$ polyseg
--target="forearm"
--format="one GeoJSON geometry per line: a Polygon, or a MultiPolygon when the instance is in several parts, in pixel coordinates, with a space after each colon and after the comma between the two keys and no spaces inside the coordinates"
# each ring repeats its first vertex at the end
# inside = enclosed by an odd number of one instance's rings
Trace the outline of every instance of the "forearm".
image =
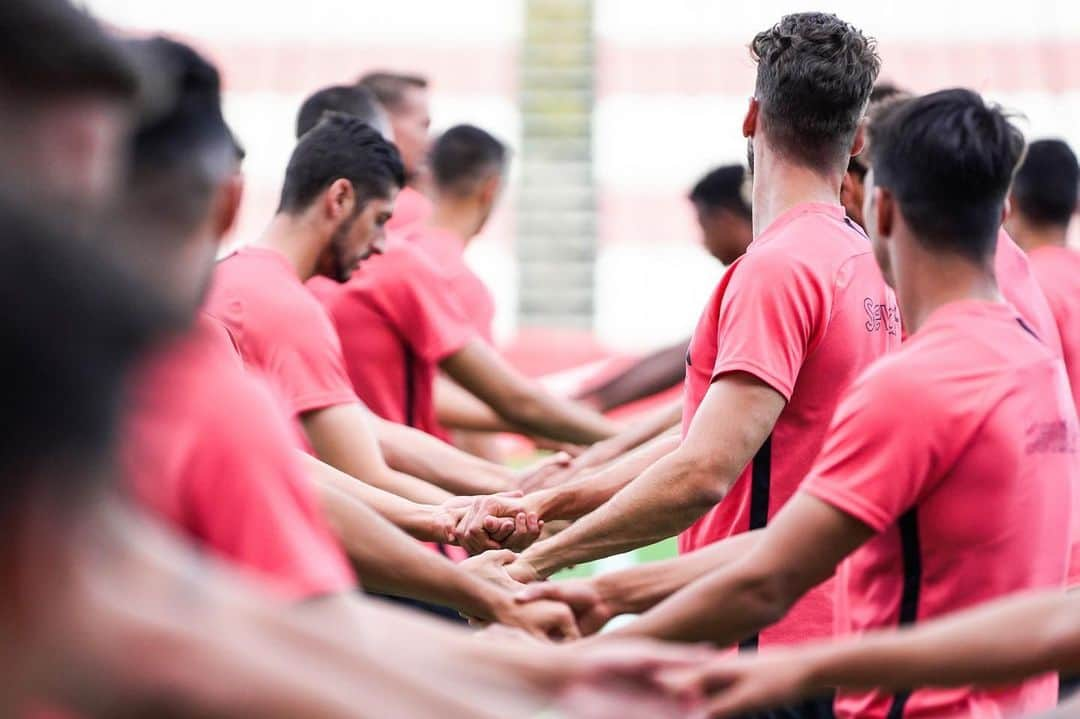
{"type": "Polygon", "coordinates": [[[673,641],[693,642],[708,641],[722,647],[733,645],[779,620],[800,594],[787,586],[781,577],[762,576],[753,565],[744,558],[736,561],[722,569],[695,581],[661,602],[632,623],[612,632],[621,636],[648,637],[673,641]]]}
{"type": "Polygon", "coordinates": [[[674,433],[680,424],[683,403],[679,400],[636,421],[616,436],[593,445],[574,460],[574,465],[580,469],[598,467],[618,458],[628,452],[668,432],[674,433]]]}
{"type": "Polygon", "coordinates": [[[688,341],[682,341],[671,346],[661,349],[643,358],[619,374],[596,387],[590,389],[580,395],[580,399],[587,401],[605,412],[628,403],[648,397],[675,386],[681,382],[685,375],[685,357],[688,341]]]}
{"type": "Polygon", "coordinates": [[[620,431],[619,425],[579,403],[554,396],[537,386],[523,396],[509,399],[495,398],[494,409],[507,421],[522,428],[529,433],[559,441],[587,445],[613,437],[620,431]]]}
{"type": "Polygon", "coordinates": [[[804,650],[810,687],[878,688],[896,690],[922,686],[996,685],[1051,671],[1080,672],[1080,598],[1051,591],[1010,598],[955,615],[900,631],[879,632],[804,650]]]}
{"type": "Polygon", "coordinates": [[[678,447],[679,439],[676,435],[659,438],[629,454],[607,468],[547,490],[538,491],[527,496],[524,501],[527,507],[538,514],[543,520],[577,519],[595,510],[610,499],[651,465],[678,447]]]}
{"type": "Polygon", "coordinates": [[[599,508],[578,520],[573,526],[548,540],[535,544],[523,553],[522,558],[542,576],[548,576],[562,568],[635,549],[675,535],[687,528],[718,502],[729,482],[692,456],[677,450],[663,457],[599,508]]]}
{"type": "Polygon", "coordinates": [[[440,376],[436,379],[435,390],[436,413],[440,423],[447,428],[481,432],[517,432],[521,430],[505,420],[488,405],[445,376],[440,376]]]}
{"type": "Polygon", "coordinates": [[[623,570],[599,575],[591,580],[604,603],[613,610],[613,615],[630,614],[642,614],[706,574],[714,570],[738,560],[751,550],[760,533],[756,531],[741,534],[669,560],[647,563],[623,570]]]}
{"type": "Polygon", "coordinates": [[[421,478],[456,495],[490,494],[511,489],[513,485],[513,473],[510,469],[463,452],[430,435],[415,429],[378,418],[374,419],[375,434],[388,464],[396,469],[421,478]]]}
{"type": "Polygon", "coordinates": [[[318,490],[325,511],[339,529],[354,523],[355,511],[342,498],[354,505],[358,504],[415,538],[425,541],[446,542],[445,532],[436,522],[436,507],[415,502],[366,484],[305,453],[301,453],[306,472],[318,490]],[[337,516],[338,511],[344,511],[347,516],[337,516]]]}
{"type": "Polygon", "coordinates": [[[407,597],[452,608],[478,618],[492,620],[499,615],[501,607],[509,604],[510,598],[481,579],[475,577],[441,555],[431,551],[403,533],[369,508],[330,487],[324,494],[324,504],[330,521],[350,557],[357,566],[365,588],[380,593],[407,597]]]}

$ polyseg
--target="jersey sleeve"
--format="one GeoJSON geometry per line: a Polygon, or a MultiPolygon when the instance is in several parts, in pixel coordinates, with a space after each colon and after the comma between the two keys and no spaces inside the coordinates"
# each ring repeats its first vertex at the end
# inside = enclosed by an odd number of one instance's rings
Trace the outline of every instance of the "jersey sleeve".
{"type": "Polygon", "coordinates": [[[478,335],[466,312],[462,298],[458,297],[451,281],[434,267],[429,260],[410,248],[399,248],[398,252],[385,257],[385,261],[372,269],[379,274],[374,295],[379,303],[381,312],[388,317],[414,354],[425,362],[436,364],[458,351],[478,335]]]}
{"type": "Polygon", "coordinates": [[[253,382],[244,399],[244,418],[226,417],[221,431],[205,434],[197,451],[191,453],[187,502],[190,527],[210,551],[264,579],[289,599],[296,600],[351,590],[357,582],[337,540],[333,537],[298,460],[297,445],[267,389],[253,382]]]}
{"type": "Polygon", "coordinates": [[[717,354],[713,369],[713,379],[730,372],[741,371],[757,377],[789,400],[803,363],[826,325],[831,290],[823,286],[810,269],[776,252],[764,252],[747,256],[736,268],[721,303],[717,324],[717,354]]]}
{"type": "Polygon", "coordinates": [[[945,415],[939,411],[931,390],[906,377],[899,367],[891,363],[888,367],[873,367],[854,382],[839,403],[821,453],[800,489],[863,522],[877,532],[883,531],[920,500],[939,480],[941,460],[937,439],[947,431],[945,415]]]}
{"type": "Polygon", "coordinates": [[[299,415],[324,408],[358,401],[351,382],[347,374],[339,338],[327,311],[311,296],[311,303],[305,319],[279,330],[289,336],[275,337],[274,344],[266,349],[271,359],[267,372],[274,380],[295,414],[299,415]]]}

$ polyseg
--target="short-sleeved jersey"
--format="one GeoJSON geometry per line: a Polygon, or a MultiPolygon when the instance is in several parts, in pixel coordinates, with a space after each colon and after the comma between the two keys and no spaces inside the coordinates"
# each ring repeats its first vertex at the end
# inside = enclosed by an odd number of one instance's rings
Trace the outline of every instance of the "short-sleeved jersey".
{"type": "Polygon", "coordinates": [[[384,254],[369,258],[343,286],[335,287],[324,281],[312,281],[312,288],[329,312],[341,341],[348,375],[357,394],[372,411],[388,420],[412,426],[444,439],[449,438],[437,420],[434,399],[434,385],[439,363],[478,336],[474,323],[466,314],[454,290],[453,281],[455,276],[413,243],[399,240],[388,245],[384,254]]]}
{"type": "Polygon", "coordinates": [[[297,416],[323,408],[357,401],[342,360],[340,342],[330,319],[318,301],[305,287],[286,258],[274,250],[247,246],[224,259],[218,265],[205,310],[227,328],[246,366],[258,370],[272,381],[297,416]]]}
{"type": "MultiPolygon", "coordinates": [[[[714,380],[727,373],[744,371],[773,388],[788,401],[769,438],[732,486],[723,500],[680,537],[680,549],[685,552],[764,525],[795,493],[818,454],[837,402],[849,383],[872,362],[899,346],[901,330],[897,305],[876,264],[869,240],[837,204],[802,204],[779,216],[729,269],[703,312],[689,348],[685,386],[684,433],[714,380]]],[[[826,584],[805,596],[781,622],[760,634],[761,646],[828,637],[833,631],[831,584],[826,584]]]]}
{"type": "MultiPolygon", "coordinates": [[[[899,351],[875,364],[854,383],[840,404],[822,452],[802,490],[868,525],[877,534],[842,563],[836,584],[837,628],[839,634],[855,634],[932,619],[1020,591],[1061,587],[1066,577],[1072,501],[1079,469],[1077,419],[1062,363],[1008,304],[961,300],[937,309],[899,351]]],[[[1052,707],[1056,701],[1056,677],[1050,676],[992,689],[927,689],[894,696],[880,692],[842,693],[835,706],[841,717],[1020,717],[1052,707]]]]}
{"type": "Polygon", "coordinates": [[[331,535],[298,461],[296,438],[268,384],[244,370],[225,334],[207,318],[191,335],[176,342],[153,357],[136,377],[132,409],[122,439],[122,456],[137,501],[207,551],[245,570],[293,600],[349,590],[356,582],[339,544],[331,535]]]}

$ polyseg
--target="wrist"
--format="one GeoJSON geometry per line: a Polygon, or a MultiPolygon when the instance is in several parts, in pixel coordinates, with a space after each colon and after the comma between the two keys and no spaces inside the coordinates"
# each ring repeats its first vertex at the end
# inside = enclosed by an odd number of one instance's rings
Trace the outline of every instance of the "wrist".
{"type": "Polygon", "coordinates": [[[628,593],[619,581],[619,572],[614,572],[593,577],[587,580],[600,598],[602,603],[608,609],[609,619],[620,615],[640,612],[632,604],[628,593]]]}
{"type": "Polygon", "coordinates": [[[535,574],[535,581],[542,581],[562,568],[554,558],[553,554],[544,550],[550,540],[536,543],[520,554],[517,562],[528,566],[535,574]]]}

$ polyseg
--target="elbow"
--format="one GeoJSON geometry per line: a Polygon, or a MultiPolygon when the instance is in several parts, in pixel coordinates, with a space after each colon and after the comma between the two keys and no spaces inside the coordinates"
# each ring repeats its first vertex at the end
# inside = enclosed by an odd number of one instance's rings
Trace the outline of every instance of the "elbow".
{"type": "Polygon", "coordinates": [[[745,576],[739,584],[737,594],[743,598],[743,603],[748,615],[753,616],[757,625],[762,628],[775,624],[784,617],[799,598],[799,592],[794,589],[795,583],[781,571],[763,571],[755,568],[745,576]]]}
{"type": "Polygon", "coordinates": [[[708,458],[676,450],[676,460],[680,465],[675,474],[684,478],[684,494],[687,504],[704,513],[723,500],[729,489],[732,479],[727,471],[708,458]]]}

